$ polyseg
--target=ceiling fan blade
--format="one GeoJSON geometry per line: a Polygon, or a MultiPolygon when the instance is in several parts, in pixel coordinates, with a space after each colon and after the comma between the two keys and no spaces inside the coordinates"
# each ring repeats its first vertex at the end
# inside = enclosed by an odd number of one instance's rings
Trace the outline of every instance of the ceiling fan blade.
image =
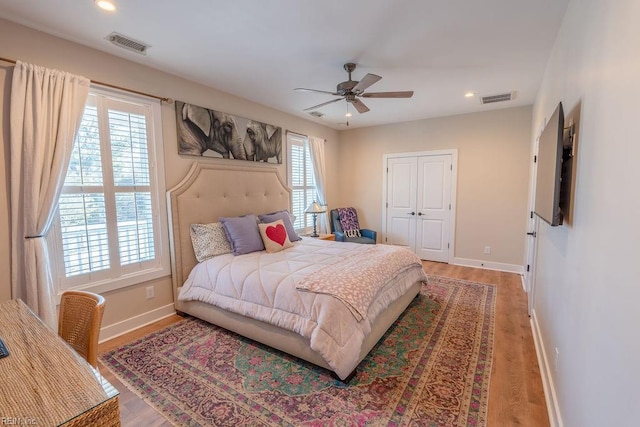
{"type": "Polygon", "coordinates": [[[355,108],[359,113],[365,113],[369,111],[369,109],[363,102],[356,98],[352,101],[350,101],[355,108]]]}
{"type": "Polygon", "coordinates": [[[340,101],[344,98],[338,98],[331,100],[305,109],[302,111],[309,111],[314,110],[326,105],[339,101],[340,101]]]}
{"type": "Polygon", "coordinates": [[[336,96],[340,96],[340,94],[334,92],[319,90],[304,88],[294,88],[294,90],[298,91],[302,91],[311,92],[328,94],[336,96]]]}
{"type": "Polygon", "coordinates": [[[373,92],[365,93],[358,96],[368,98],[411,98],[415,92],[411,91],[397,91],[395,92],[373,92]]]}
{"type": "Polygon", "coordinates": [[[369,73],[365,75],[363,79],[358,82],[355,87],[353,87],[352,91],[356,93],[360,93],[362,92],[375,83],[381,79],[383,77],[381,77],[377,75],[369,73]]]}

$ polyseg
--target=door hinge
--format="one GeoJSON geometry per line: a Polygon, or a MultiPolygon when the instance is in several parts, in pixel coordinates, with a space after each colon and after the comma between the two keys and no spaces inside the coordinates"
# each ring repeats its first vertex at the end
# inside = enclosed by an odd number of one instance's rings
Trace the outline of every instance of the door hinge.
{"type": "Polygon", "coordinates": [[[385,242],[389,241],[388,240],[386,236],[385,238],[385,242]]]}
{"type": "Polygon", "coordinates": [[[534,156],[534,163],[538,162],[537,161],[537,156],[534,156]]]}
{"type": "Polygon", "coordinates": [[[386,170],[387,174],[389,172],[389,168],[387,166],[386,170]]]}
{"type": "Polygon", "coordinates": [[[449,204],[449,210],[451,210],[451,204],[449,204]]]}
{"type": "Polygon", "coordinates": [[[530,217],[532,220],[534,212],[532,211],[530,211],[530,217]]]}
{"type": "Polygon", "coordinates": [[[452,171],[452,163],[450,166],[450,170],[452,171]]]}
{"type": "Polygon", "coordinates": [[[526,271],[529,272],[530,270],[530,265],[527,265],[526,271]]]}
{"type": "Polygon", "coordinates": [[[388,202],[386,202],[386,208],[388,208],[388,202]]]}
{"type": "Polygon", "coordinates": [[[450,243],[448,243],[447,246],[448,250],[450,247],[450,243]]]}

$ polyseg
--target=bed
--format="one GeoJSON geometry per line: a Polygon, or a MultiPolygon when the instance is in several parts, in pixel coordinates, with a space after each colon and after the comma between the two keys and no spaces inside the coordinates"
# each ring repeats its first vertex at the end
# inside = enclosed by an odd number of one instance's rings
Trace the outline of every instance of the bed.
{"type": "MultiPolygon", "coordinates": [[[[219,217],[233,217],[253,213],[265,213],[289,209],[291,201],[290,189],[281,181],[276,168],[265,166],[243,166],[200,163],[196,161],[182,181],[167,193],[169,213],[173,288],[176,311],[196,317],[329,370],[342,380],[349,380],[359,364],[419,292],[426,277],[421,268],[410,267],[394,278],[393,283],[386,283],[368,312],[363,313],[364,319],[356,320],[357,324],[364,324],[362,340],[356,343],[348,342],[355,352],[347,357],[339,354],[329,354],[318,346],[314,325],[318,323],[316,330],[325,331],[317,319],[306,319],[304,313],[295,327],[272,320],[268,313],[253,317],[253,310],[237,309],[233,302],[219,304],[214,297],[207,297],[199,287],[195,292],[193,282],[199,276],[207,276],[212,268],[224,261],[245,269],[250,265],[273,264],[274,259],[280,260],[280,265],[293,264],[311,259],[326,259],[327,269],[331,269],[331,255],[336,259],[347,259],[346,250],[352,246],[354,251],[351,259],[356,260],[357,252],[374,245],[360,245],[305,238],[277,254],[256,253],[236,256],[226,255],[200,263],[196,260],[190,234],[190,225],[216,222],[219,217]],[[281,260],[290,255],[294,260],[281,260]]],[[[291,295],[302,302],[303,310],[312,311],[323,301],[332,300],[340,306],[346,306],[332,296],[295,288],[301,284],[297,280],[288,279],[291,295]]],[[[340,324],[348,332],[352,321],[347,319],[343,307],[323,316],[344,319],[340,324]]],[[[306,269],[317,270],[314,277],[322,277],[323,272],[315,266],[317,262],[306,265],[306,269]]],[[[376,245],[379,253],[391,251],[387,245],[376,245]]],[[[226,277],[236,277],[239,273],[227,272],[227,276],[214,276],[222,281],[226,277]]],[[[286,276],[282,271],[272,268],[272,273],[277,276],[286,276]]],[[[283,295],[284,284],[279,291],[283,295]]]]}

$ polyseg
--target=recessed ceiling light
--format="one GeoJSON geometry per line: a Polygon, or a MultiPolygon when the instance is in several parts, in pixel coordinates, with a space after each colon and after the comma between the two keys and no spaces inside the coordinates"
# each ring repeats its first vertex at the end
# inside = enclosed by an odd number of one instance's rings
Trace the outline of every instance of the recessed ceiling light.
{"type": "Polygon", "coordinates": [[[95,0],[95,4],[100,8],[106,11],[113,12],[117,9],[116,8],[115,3],[109,0],[95,0]]]}
{"type": "Polygon", "coordinates": [[[470,91],[466,92],[464,96],[467,98],[471,98],[475,96],[475,93],[470,91]]]}

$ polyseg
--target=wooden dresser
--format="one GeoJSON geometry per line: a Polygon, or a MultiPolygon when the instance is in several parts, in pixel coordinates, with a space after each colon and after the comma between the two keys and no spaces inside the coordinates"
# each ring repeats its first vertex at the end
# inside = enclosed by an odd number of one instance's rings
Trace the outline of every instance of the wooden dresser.
{"type": "Polygon", "coordinates": [[[2,382],[0,389],[0,424],[51,426],[120,426],[118,392],[98,372],[73,350],[54,332],[50,329],[20,300],[12,300],[0,304],[0,336],[11,354],[7,357],[0,359],[0,378],[2,382]]]}

